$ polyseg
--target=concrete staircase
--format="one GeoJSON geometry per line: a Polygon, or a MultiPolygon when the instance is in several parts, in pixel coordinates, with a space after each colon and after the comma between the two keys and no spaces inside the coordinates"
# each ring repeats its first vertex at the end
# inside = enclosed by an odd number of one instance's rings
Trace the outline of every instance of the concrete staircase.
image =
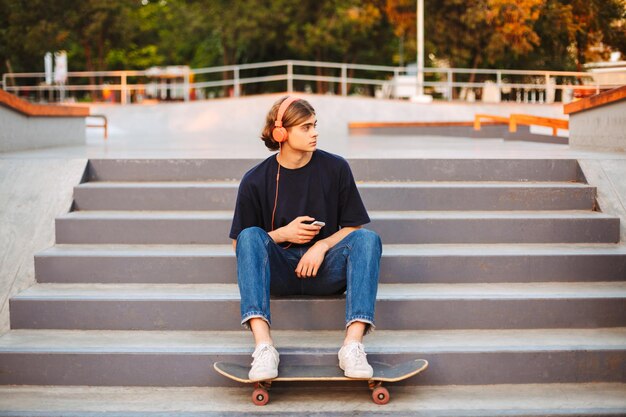
{"type": "MultiPolygon", "coordinates": [[[[0,415],[104,415],[106,410],[126,415],[198,415],[246,414],[263,411],[290,414],[320,412],[331,415],[383,412],[428,416],[511,415],[626,415],[626,247],[619,244],[619,219],[595,210],[596,188],[587,185],[576,160],[359,160],[349,161],[373,223],[367,226],[381,234],[384,246],[376,319],[378,330],[365,340],[370,360],[391,363],[418,357],[428,359],[431,367],[422,375],[391,388],[392,402],[382,408],[371,403],[359,383],[340,386],[352,390],[324,393],[320,384],[305,393],[303,383],[274,395],[264,410],[249,405],[249,387],[242,388],[212,371],[212,363],[219,360],[249,362],[253,344],[250,334],[240,329],[234,253],[227,237],[239,179],[254,160],[91,160],[83,182],[74,189],[74,210],[56,220],[56,245],[35,255],[37,284],[10,299],[11,330],[0,339],[0,415]]],[[[334,364],[342,335],[345,299],[339,298],[289,298],[272,300],[275,336],[283,364],[308,363],[334,364]]]]}

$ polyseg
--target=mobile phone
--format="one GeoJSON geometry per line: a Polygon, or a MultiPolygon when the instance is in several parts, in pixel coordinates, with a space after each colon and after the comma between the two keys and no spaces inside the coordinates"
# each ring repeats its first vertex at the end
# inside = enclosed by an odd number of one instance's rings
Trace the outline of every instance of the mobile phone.
{"type": "Polygon", "coordinates": [[[319,221],[315,221],[311,223],[313,225],[322,227],[325,226],[325,222],[319,221]]]}

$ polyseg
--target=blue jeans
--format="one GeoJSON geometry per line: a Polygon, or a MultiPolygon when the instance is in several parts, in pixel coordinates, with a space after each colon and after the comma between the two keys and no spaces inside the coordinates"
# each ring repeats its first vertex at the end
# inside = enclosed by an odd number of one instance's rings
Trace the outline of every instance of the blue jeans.
{"type": "Polygon", "coordinates": [[[307,295],[322,296],[346,293],[346,327],[356,321],[366,322],[366,333],[374,327],[374,315],[382,247],[381,240],[375,232],[365,229],[359,229],[352,232],[328,251],[315,277],[297,278],[295,271],[301,257],[305,254],[309,247],[283,248],[276,244],[266,231],[257,227],[252,227],[243,230],[238,236],[236,249],[238,282],[241,299],[242,326],[249,328],[248,321],[252,318],[262,318],[271,326],[270,296],[307,295]]]}

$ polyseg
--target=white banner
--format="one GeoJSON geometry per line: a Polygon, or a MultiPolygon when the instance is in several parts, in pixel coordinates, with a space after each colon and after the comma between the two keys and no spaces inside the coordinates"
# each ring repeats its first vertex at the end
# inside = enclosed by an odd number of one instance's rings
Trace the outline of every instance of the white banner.
{"type": "Polygon", "coordinates": [[[55,52],[55,61],[54,82],[61,84],[65,84],[67,77],[67,53],[64,51],[55,52]]]}
{"type": "Polygon", "coordinates": [[[52,84],[52,79],[53,75],[52,73],[53,69],[52,54],[49,52],[47,52],[44,57],[45,75],[45,82],[48,86],[52,84]]]}

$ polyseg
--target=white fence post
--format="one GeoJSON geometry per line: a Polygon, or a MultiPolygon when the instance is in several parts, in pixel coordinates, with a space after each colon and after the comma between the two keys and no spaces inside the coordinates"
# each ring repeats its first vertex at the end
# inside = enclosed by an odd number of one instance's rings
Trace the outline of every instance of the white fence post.
{"type": "Polygon", "coordinates": [[[121,94],[120,101],[121,99],[121,104],[127,104],[127,98],[128,100],[127,93],[127,75],[124,71],[121,75],[121,94]]]}
{"type": "Polygon", "coordinates": [[[394,74],[391,92],[390,96],[394,98],[397,98],[400,71],[398,67],[394,68],[394,74]]]}
{"type": "Polygon", "coordinates": [[[287,64],[287,90],[290,95],[293,91],[293,63],[290,59],[287,64]]]}
{"type": "Polygon", "coordinates": [[[347,96],[347,66],[346,64],[342,64],[341,69],[341,86],[342,96],[347,96]]]}
{"type": "Polygon", "coordinates": [[[500,97],[500,101],[502,98],[502,74],[500,70],[499,69],[496,73],[497,78],[496,82],[498,90],[499,95],[500,97]]]}
{"type": "Polygon", "coordinates": [[[448,101],[452,101],[453,99],[453,73],[451,69],[447,69],[447,89],[448,101]]]}
{"type": "Polygon", "coordinates": [[[240,97],[241,92],[240,89],[240,82],[239,67],[235,66],[233,70],[234,86],[234,97],[240,97]]]}
{"type": "Polygon", "coordinates": [[[184,83],[183,85],[184,91],[183,95],[185,103],[190,101],[190,72],[188,68],[185,69],[184,78],[184,83]]]}
{"type": "Polygon", "coordinates": [[[555,91],[554,87],[551,82],[551,77],[549,72],[546,72],[545,75],[545,102],[549,104],[554,103],[555,99],[555,91]]]}

